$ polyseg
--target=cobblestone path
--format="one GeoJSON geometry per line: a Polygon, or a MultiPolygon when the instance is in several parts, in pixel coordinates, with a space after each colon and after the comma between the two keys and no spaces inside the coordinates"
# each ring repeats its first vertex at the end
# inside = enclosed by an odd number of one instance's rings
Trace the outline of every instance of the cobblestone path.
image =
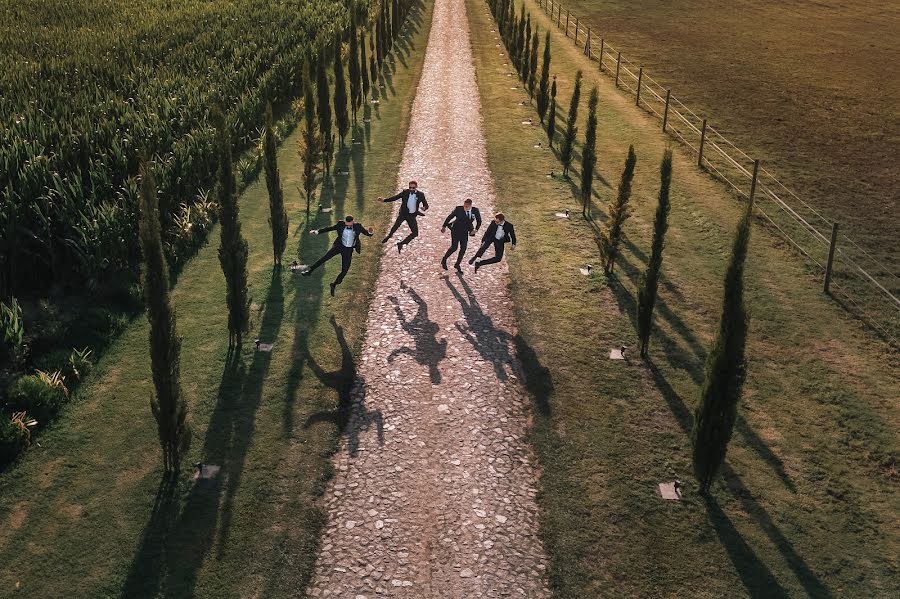
{"type": "MultiPolygon", "coordinates": [[[[313,597],[408,597],[413,598],[546,597],[546,559],[539,538],[535,461],[526,440],[528,401],[514,349],[514,327],[505,264],[485,267],[477,275],[464,263],[465,275],[441,270],[439,260],[449,245],[449,233],[441,235],[439,226],[452,209],[470,195],[490,224],[492,196],[464,0],[437,0],[423,71],[397,184],[416,178],[431,207],[419,221],[421,234],[400,256],[392,243],[387,244],[368,320],[367,338],[352,395],[351,415],[341,449],[334,459],[336,473],[325,494],[328,517],[310,593],[313,597]]],[[[480,234],[470,244],[466,259],[475,253],[480,234]]],[[[407,235],[405,224],[393,241],[407,235]]],[[[367,245],[371,252],[379,233],[367,245]]]]}

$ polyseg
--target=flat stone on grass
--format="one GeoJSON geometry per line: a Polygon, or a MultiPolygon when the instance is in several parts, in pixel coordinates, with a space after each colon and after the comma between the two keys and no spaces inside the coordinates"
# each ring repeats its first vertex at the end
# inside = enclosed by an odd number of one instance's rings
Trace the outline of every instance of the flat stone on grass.
{"type": "Polygon", "coordinates": [[[621,349],[610,349],[609,360],[625,360],[625,356],[621,349]]]}
{"type": "Polygon", "coordinates": [[[657,489],[657,494],[662,498],[666,500],[680,501],[682,497],[680,490],[680,486],[677,486],[675,482],[670,483],[659,483],[657,489]]]}

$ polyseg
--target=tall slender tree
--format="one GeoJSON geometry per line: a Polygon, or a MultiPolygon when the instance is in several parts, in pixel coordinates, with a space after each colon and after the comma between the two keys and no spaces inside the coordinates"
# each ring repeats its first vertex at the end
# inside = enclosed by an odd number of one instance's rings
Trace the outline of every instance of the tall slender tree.
{"type": "Polygon", "coordinates": [[[668,217],[670,208],[669,195],[672,173],[672,149],[666,149],[661,162],[660,171],[661,184],[658,196],[658,202],[654,220],[654,229],[650,257],[647,268],[641,279],[637,295],[637,312],[636,319],[637,331],[641,356],[647,358],[649,341],[652,328],[652,318],[655,305],[662,262],[665,237],[668,226],[668,217]]]}
{"type": "Polygon", "coordinates": [[[549,104],[550,65],[551,61],[550,32],[548,31],[545,36],[543,59],[537,99],[537,108],[541,123],[543,123],[549,104]]]}
{"type": "Polygon", "coordinates": [[[524,41],[524,46],[519,63],[519,75],[525,87],[527,88],[527,84],[530,61],[531,50],[530,46],[531,42],[531,21],[530,14],[529,12],[525,26],[524,41]]]}
{"type": "Polygon", "coordinates": [[[584,145],[582,155],[581,182],[581,191],[583,207],[583,214],[586,218],[590,218],[591,212],[591,201],[593,177],[597,159],[596,152],[597,115],[598,93],[596,85],[592,90],[589,98],[588,117],[584,145]]]}
{"type": "Polygon", "coordinates": [[[582,72],[580,69],[576,74],[575,85],[571,99],[565,131],[560,152],[560,158],[563,164],[563,174],[567,176],[573,157],[574,145],[577,135],[577,116],[580,99],[580,95],[582,79],[582,72]]]}
{"type": "Polygon", "coordinates": [[[362,86],[361,103],[368,103],[370,87],[370,83],[368,61],[366,51],[366,36],[365,31],[360,31],[359,36],[360,68],[361,82],[362,86]]]}
{"type": "Polygon", "coordinates": [[[530,101],[533,101],[536,85],[537,64],[538,58],[539,35],[536,26],[532,38],[529,60],[529,66],[527,80],[527,89],[528,87],[530,101]]]}
{"type": "Polygon", "coordinates": [[[547,116],[547,131],[550,149],[553,146],[556,128],[556,123],[557,105],[556,101],[557,89],[556,77],[554,75],[551,90],[551,97],[549,109],[549,113],[547,116]]]}
{"type": "Polygon", "coordinates": [[[275,267],[281,266],[281,258],[285,250],[287,241],[289,224],[288,217],[284,204],[284,198],[277,161],[277,150],[273,124],[272,108],[271,104],[267,102],[264,136],[263,135],[264,164],[265,175],[269,199],[270,211],[269,223],[272,231],[273,253],[275,267]]]}
{"type": "Polygon", "coordinates": [[[310,208],[315,192],[320,167],[322,148],[322,141],[317,129],[317,116],[315,102],[312,91],[312,84],[308,80],[305,85],[304,108],[304,127],[298,150],[303,165],[302,178],[303,188],[306,200],[306,221],[308,225],[310,221],[310,208]]]}
{"type": "Polygon", "coordinates": [[[516,64],[520,74],[522,71],[521,65],[524,59],[525,43],[525,37],[526,15],[524,0],[521,7],[521,15],[519,18],[517,23],[518,27],[515,40],[516,64]]]}
{"type": "Polygon", "coordinates": [[[160,229],[156,184],[149,165],[141,164],[139,237],[144,263],[142,275],[143,291],[150,331],[149,336],[151,367],[155,393],[150,402],[152,413],[157,423],[157,430],[162,452],[164,470],[167,476],[179,471],[180,461],[190,446],[191,432],[186,405],[180,383],[180,356],[181,340],[177,332],[175,311],[170,302],[168,271],[163,252],[160,229]]]}
{"type": "Polygon", "coordinates": [[[695,475],[699,483],[701,492],[706,493],[724,460],[733,430],[746,373],[745,350],[749,321],[749,316],[743,302],[743,274],[749,241],[752,204],[748,204],[747,209],[737,227],[730,262],[725,275],[722,312],[718,332],[706,360],[704,381],[695,413],[692,432],[693,464],[695,475]]]}
{"type": "Polygon", "coordinates": [[[372,95],[373,99],[377,96],[378,82],[379,62],[377,58],[377,53],[375,39],[377,27],[371,31],[369,37],[370,61],[369,68],[370,68],[372,95]]]}
{"type": "Polygon", "coordinates": [[[354,125],[357,121],[357,111],[360,106],[361,94],[361,78],[359,58],[358,38],[357,13],[355,2],[351,2],[350,14],[351,20],[349,35],[348,62],[348,69],[350,89],[350,103],[354,125]]]}
{"type": "Polygon", "coordinates": [[[247,280],[248,245],[241,232],[235,180],[232,161],[231,138],[224,114],[219,110],[217,115],[219,163],[218,178],[218,196],[220,227],[220,236],[219,259],[226,282],[226,302],[228,309],[229,347],[234,348],[239,347],[243,334],[249,330],[249,309],[250,303],[247,280]]]}
{"type": "Polygon", "coordinates": [[[334,50],[334,99],[333,103],[335,115],[336,124],[341,145],[344,144],[346,135],[349,130],[350,121],[347,109],[347,90],[344,69],[342,59],[342,47],[341,34],[336,35],[334,50]]]}
{"type": "Polygon", "coordinates": [[[322,156],[326,174],[330,174],[331,160],[333,152],[333,146],[334,136],[332,132],[332,113],[329,94],[329,87],[326,66],[326,53],[324,45],[320,50],[317,57],[317,103],[320,135],[322,140],[322,156]]]}
{"type": "Polygon", "coordinates": [[[610,275],[613,271],[623,233],[623,224],[631,214],[629,203],[632,183],[636,161],[636,157],[633,146],[630,147],[618,188],[616,198],[609,206],[608,212],[607,229],[601,233],[599,240],[599,246],[605,274],[610,275]]]}

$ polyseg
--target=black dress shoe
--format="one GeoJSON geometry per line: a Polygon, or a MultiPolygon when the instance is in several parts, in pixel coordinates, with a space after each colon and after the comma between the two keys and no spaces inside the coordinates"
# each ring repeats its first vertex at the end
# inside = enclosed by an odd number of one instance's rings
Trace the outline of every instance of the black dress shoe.
{"type": "Polygon", "coordinates": [[[446,259],[442,259],[441,262],[441,266],[443,270],[448,270],[447,262],[446,259]]]}
{"type": "Polygon", "coordinates": [[[333,298],[335,296],[336,286],[338,286],[334,283],[331,283],[330,286],[330,294],[333,298]]]}

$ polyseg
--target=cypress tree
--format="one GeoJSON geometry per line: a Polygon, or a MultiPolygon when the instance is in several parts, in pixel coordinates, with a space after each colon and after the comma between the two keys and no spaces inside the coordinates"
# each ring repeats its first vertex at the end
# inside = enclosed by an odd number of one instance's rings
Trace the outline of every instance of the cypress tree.
{"type": "Polygon", "coordinates": [[[642,277],[637,294],[637,311],[636,322],[641,356],[646,358],[648,354],[648,347],[652,326],[652,317],[656,299],[660,272],[663,259],[664,240],[668,225],[668,216],[670,208],[669,194],[672,172],[672,149],[666,149],[664,153],[660,168],[660,176],[661,182],[654,222],[654,230],[652,242],[651,254],[646,271],[642,277]]]}
{"type": "Polygon", "coordinates": [[[752,204],[748,204],[747,209],[737,227],[730,262],[725,275],[722,313],[718,332],[706,360],[704,382],[694,417],[694,425],[692,431],[693,461],[694,472],[703,493],[708,492],[713,479],[724,460],[733,429],[746,372],[745,348],[749,322],[749,317],[743,302],[743,272],[749,241],[752,204]]]}
{"type": "Polygon", "coordinates": [[[310,207],[314,196],[322,150],[322,141],[317,129],[317,114],[311,85],[308,80],[305,85],[304,108],[304,127],[300,146],[298,151],[303,165],[302,182],[306,200],[306,207],[307,225],[310,219],[310,207]]]}
{"type": "Polygon", "coordinates": [[[249,328],[249,308],[250,302],[247,284],[248,243],[242,238],[236,190],[236,182],[233,170],[231,143],[224,115],[219,111],[218,123],[219,168],[218,177],[218,196],[220,227],[220,236],[219,259],[226,282],[226,301],[228,309],[229,347],[234,348],[240,345],[242,336],[249,328]]]}
{"type": "Polygon", "coordinates": [[[353,122],[357,123],[357,112],[360,105],[361,91],[361,80],[357,32],[358,32],[356,9],[355,3],[351,3],[351,9],[350,11],[351,21],[349,37],[348,62],[348,66],[350,90],[350,103],[353,122]]]}
{"type": "Polygon", "coordinates": [[[519,75],[525,87],[527,87],[528,74],[529,70],[531,50],[530,46],[531,40],[531,25],[530,12],[526,22],[524,38],[525,36],[524,46],[520,60],[519,75]]]}
{"type": "Polygon", "coordinates": [[[383,40],[384,36],[383,23],[383,5],[376,16],[376,21],[373,34],[375,45],[375,51],[373,52],[373,56],[377,57],[378,72],[380,72],[382,67],[384,56],[384,44],[383,40]]]}
{"type": "Polygon", "coordinates": [[[343,145],[345,140],[346,135],[349,130],[350,121],[347,109],[347,92],[344,69],[341,54],[342,46],[340,33],[338,34],[335,41],[334,54],[334,74],[335,78],[334,89],[334,108],[336,124],[341,145],[343,145]]]}
{"type": "Polygon", "coordinates": [[[378,85],[378,69],[377,54],[375,40],[375,34],[376,30],[372,30],[369,35],[370,65],[370,75],[372,91],[372,97],[376,97],[376,92],[378,85]]]}
{"type": "Polygon", "coordinates": [[[177,333],[175,312],[170,301],[168,272],[162,246],[155,180],[148,165],[141,164],[139,236],[144,263],[143,276],[143,291],[150,328],[149,338],[151,365],[155,394],[150,403],[152,413],[157,423],[158,434],[163,456],[163,466],[166,474],[170,475],[178,470],[182,458],[189,448],[191,437],[191,430],[187,417],[187,409],[180,384],[180,356],[181,340],[177,333]]]}
{"type": "Polygon", "coordinates": [[[269,222],[272,232],[273,251],[274,263],[276,267],[281,265],[281,259],[286,247],[289,223],[287,214],[284,205],[284,199],[277,162],[277,154],[276,143],[273,126],[272,108],[270,102],[266,108],[266,116],[264,136],[264,169],[269,198],[270,212],[269,222]]]}
{"type": "Polygon", "coordinates": [[[360,55],[360,71],[362,88],[361,103],[367,103],[370,89],[370,83],[368,65],[368,61],[366,51],[366,36],[364,31],[360,31],[359,47],[360,55]]]}
{"type": "Polygon", "coordinates": [[[552,149],[554,140],[556,125],[556,120],[557,108],[556,97],[557,91],[556,76],[554,76],[552,84],[550,105],[549,109],[549,113],[547,116],[547,130],[549,142],[549,145],[552,149]]]}
{"type": "Polygon", "coordinates": [[[536,26],[532,38],[529,60],[529,64],[527,80],[527,89],[528,87],[530,101],[533,101],[536,84],[537,63],[538,57],[539,36],[536,26]]]}
{"type": "Polygon", "coordinates": [[[518,28],[516,34],[515,49],[516,47],[516,64],[520,73],[523,71],[521,66],[524,59],[525,43],[525,37],[526,15],[524,0],[521,7],[521,15],[518,21],[518,28]]]}
{"type": "Polygon", "coordinates": [[[606,231],[602,232],[599,241],[600,251],[603,262],[605,274],[609,275],[613,271],[622,235],[623,224],[630,215],[629,203],[636,159],[634,148],[630,145],[628,154],[620,181],[615,201],[610,204],[606,231]]]}
{"type": "Polygon", "coordinates": [[[571,99],[567,122],[560,153],[560,158],[563,164],[563,174],[567,176],[572,161],[574,146],[577,134],[577,118],[578,108],[580,101],[580,93],[582,78],[582,73],[580,69],[576,74],[575,87],[571,99]]]}
{"type": "Polygon", "coordinates": [[[317,58],[317,102],[319,125],[319,130],[321,137],[322,156],[326,173],[330,175],[330,170],[334,136],[332,132],[332,113],[330,104],[328,80],[325,63],[326,57],[324,46],[320,51],[317,58]]]}
{"type": "Polygon", "coordinates": [[[596,142],[597,120],[596,112],[598,101],[598,91],[596,85],[591,92],[589,100],[589,111],[587,124],[585,142],[582,157],[581,180],[581,189],[583,208],[583,214],[586,218],[590,216],[590,210],[592,186],[594,173],[594,169],[596,165],[596,142]]]}
{"type": "Polygon", "coordinates": [[[550,32],[548,31],[545,36],[544,50],[541,74],[538,90],[537,103],[537,108],[541,123],[543,123],[549,104],[549,87],[551,55],[550,42],[550,32]]]}

